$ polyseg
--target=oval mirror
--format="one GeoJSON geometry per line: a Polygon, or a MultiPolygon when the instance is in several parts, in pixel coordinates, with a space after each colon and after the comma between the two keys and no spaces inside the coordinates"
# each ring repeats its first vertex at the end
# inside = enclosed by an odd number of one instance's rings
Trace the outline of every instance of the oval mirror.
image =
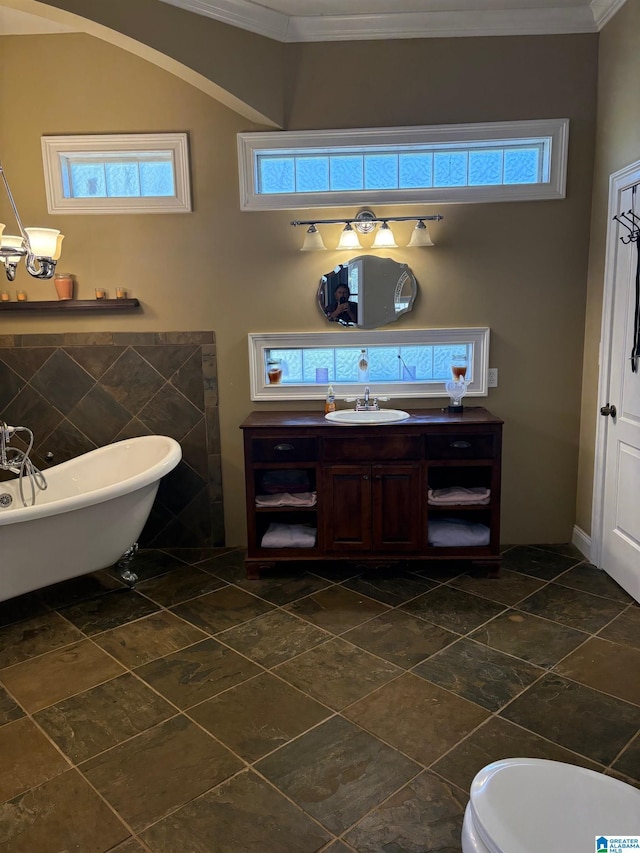
{"type": "Polygon", "coordinates": [[[397,262],[389,258],[381,258],[367,255],[352,258],[321,277],[318,292],[318,301],[320,309],[327,320],[345,326],[364,329],[372,329],[393,322],[401,315],[411,310],[417,293],[417,281],[407,264],[397,262]]]}

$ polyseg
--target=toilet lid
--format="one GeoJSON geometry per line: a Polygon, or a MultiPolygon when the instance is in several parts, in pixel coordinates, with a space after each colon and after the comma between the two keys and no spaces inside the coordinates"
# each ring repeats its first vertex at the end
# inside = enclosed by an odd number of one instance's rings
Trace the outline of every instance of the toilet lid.
{"type": "Polygon", "coordinates": [[[640,836],[640,792],[631,786],[602,774],[572,765],[540,759],[516,758],[495,762],[482,769],[473,780],[470,793],[470,806],[477,834],[491,853],[538,853],[552,851],[567,853],[583,853],[596,850],[595,839],[601,836],[640,836]]]}

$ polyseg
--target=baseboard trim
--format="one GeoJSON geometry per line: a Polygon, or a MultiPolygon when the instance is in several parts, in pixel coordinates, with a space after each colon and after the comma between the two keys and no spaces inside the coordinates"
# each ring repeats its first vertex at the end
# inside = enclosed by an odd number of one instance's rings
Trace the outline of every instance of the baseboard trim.
{"type": "Polygon", "coordinates": [[[572,543],[583,555],[587,560],[591,561],[591,537],[586,532],[576,525],[575,525],[573,529],[572,543]]]}

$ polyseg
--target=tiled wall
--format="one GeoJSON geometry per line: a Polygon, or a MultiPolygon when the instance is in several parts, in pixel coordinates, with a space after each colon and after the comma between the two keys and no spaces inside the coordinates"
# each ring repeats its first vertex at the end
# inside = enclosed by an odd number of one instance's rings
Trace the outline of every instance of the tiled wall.
{"type": "Polygon", "coordinates": [[[0,419],[11,425],[25,425],[35,433],[33,460],[46,474],[46,468],[113,441],[146,434],[165,434],[177,439],[182,446],[183,458],[177,468],[162,480],[151,516],[139,540],[143,547],[224,546],[223,498],[222,494],[215,339],[213,332],[119,333],[94,333],[0,335],[0,419]],[[44,460],[52,452],[53,461],[44,460]]]}

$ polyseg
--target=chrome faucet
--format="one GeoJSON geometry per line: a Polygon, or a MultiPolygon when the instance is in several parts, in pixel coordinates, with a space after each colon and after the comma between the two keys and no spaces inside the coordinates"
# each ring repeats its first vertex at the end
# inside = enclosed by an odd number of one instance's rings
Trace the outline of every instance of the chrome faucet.
{"type": "Polygon", "coordinates": [[[378,398],[374,397],[371,401],[370,394],[370,390],[369,386],[365,386],[363,398],[356,398],[356,411],[378,411],[380,408],[378,398]]]}

